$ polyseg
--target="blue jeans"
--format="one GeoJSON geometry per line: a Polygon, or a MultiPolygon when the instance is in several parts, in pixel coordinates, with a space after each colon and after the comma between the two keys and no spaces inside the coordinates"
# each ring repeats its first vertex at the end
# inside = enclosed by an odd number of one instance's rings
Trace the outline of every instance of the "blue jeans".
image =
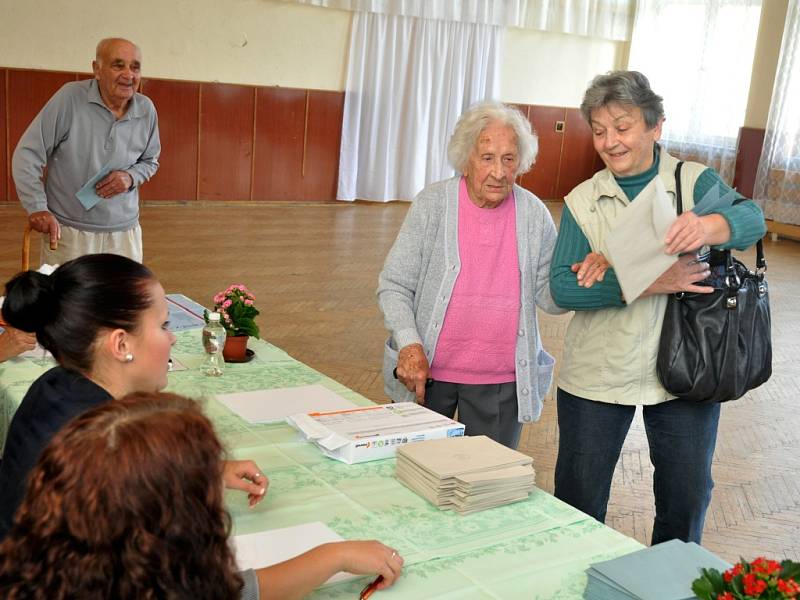
{"type": "MultiPolygon", "coordinates": [[[[643,407],[644,422],[650,450],[650,458],[654,468],[653,486],[656,512],[651,543],[655,544],[675,538],[700,543],[707,509],[710,502],[713,485],[711,469],[720,412],[720,404],[701,404],[679,400],[643,407]]],[[[605,518],[613,472],[637,407],[599,402],[579,398],[558,388],[557,402],[560,437],[555,474],[555,496],[602,522],[605,518]]]]}

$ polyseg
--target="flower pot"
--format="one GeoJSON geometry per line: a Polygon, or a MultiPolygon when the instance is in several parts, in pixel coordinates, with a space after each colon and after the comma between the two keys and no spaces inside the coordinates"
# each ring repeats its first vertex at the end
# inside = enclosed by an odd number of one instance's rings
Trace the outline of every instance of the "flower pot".
{"type": "Polygon", "coordinates": [[[223,356],[226,362],[243,362],[246,357],[246,353],[249,336],[245,335],[241,335],[239,336],[227,336],[225,342],[223,350],[223,356]]]}

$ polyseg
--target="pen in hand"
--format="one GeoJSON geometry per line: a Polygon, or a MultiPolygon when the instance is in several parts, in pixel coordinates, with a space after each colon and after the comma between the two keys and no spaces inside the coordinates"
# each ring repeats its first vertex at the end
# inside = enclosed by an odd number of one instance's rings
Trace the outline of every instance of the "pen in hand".
{"type": "Polygon", "coordinates": [[[366,600],[376,591],[377,587],[383,580],[383,576],[380,575],[363,588],[359,596],[359,600],[366,600]]]}

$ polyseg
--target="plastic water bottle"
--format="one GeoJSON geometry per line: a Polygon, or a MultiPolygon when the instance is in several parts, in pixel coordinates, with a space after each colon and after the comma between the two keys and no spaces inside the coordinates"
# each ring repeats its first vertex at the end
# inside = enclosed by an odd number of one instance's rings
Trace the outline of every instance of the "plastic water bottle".
{"type": "Polygon", "coordinates": [[[221,376],[224,372],[224,359],[222,353],[226,337],[226,332],[220,320],[220,314],[216,312],[211,312],[208,316],[208,322],[204,327],[202,333],[203,345],[207,355],[203,366],[203,370],[206,375],[213,376],[221,376]]]}

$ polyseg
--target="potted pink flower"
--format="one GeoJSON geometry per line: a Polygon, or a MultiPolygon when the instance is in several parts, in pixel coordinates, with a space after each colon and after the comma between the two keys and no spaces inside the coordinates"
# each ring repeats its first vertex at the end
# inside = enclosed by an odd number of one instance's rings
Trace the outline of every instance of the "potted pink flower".
{"type": "MultiPolygon", "coordinates": [[[[247,342],[250,336],[259,338],[259,328],[254,319],[260,314],[254,303],[256,298],[244,284],[234,284],[214,296],[214,311],[221,314],[221,322],[227,333],[223,354],[226,361],[242,361],[246,359],[247,342]]],[[[208,323],[208,310],[203,315],[208,323]]]]}

